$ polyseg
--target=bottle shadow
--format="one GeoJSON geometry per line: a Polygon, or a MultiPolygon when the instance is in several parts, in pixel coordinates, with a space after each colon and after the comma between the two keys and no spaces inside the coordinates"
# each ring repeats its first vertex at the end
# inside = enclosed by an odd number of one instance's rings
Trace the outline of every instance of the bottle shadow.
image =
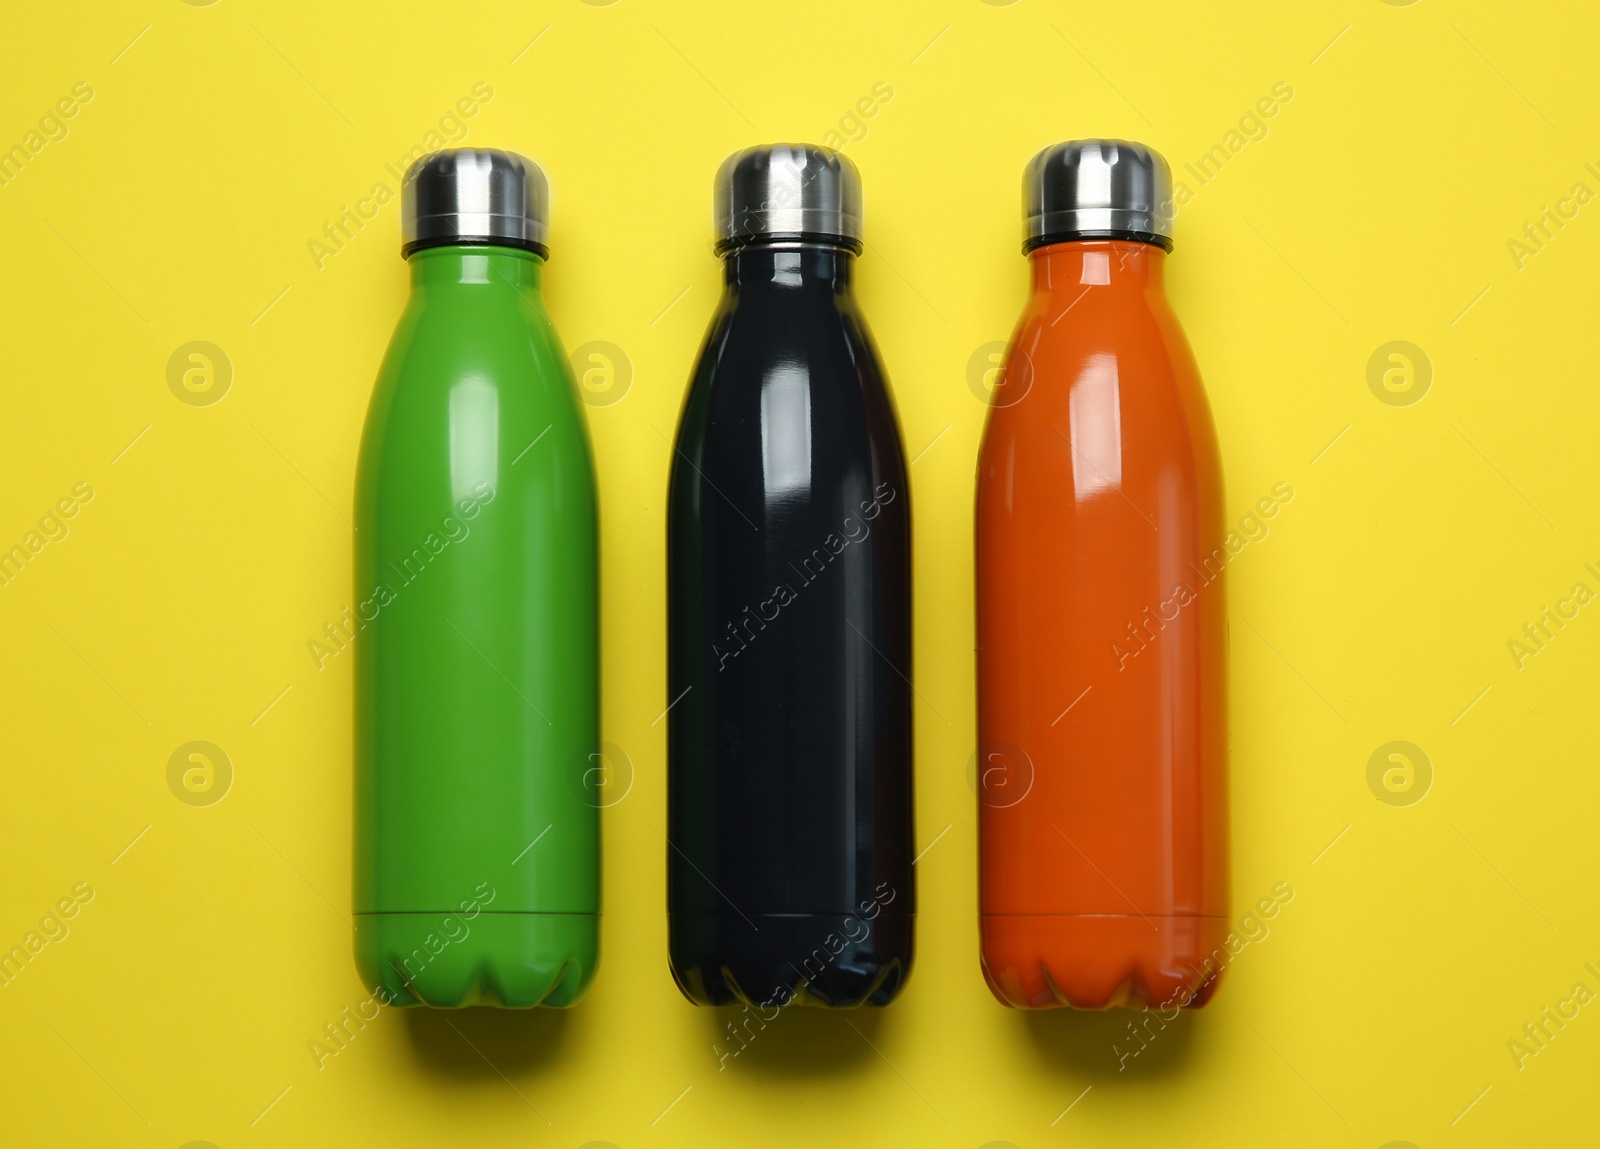
{"type": "Polygon", "coordinates": [[[1119,1009],[1102,1011],[1050,1010],[1009,1011],[1044,1063],[1053,1070],[1096,1084],[1137,1076],[1144,1078],[1164,1078],[1183,1073],[1191,1059],[1196,1021],[1194,1011],[1182,1010],[1170,1019],[1160,1012],[1119,1009]]]}
{"type": "Polygon", "coordinates": [[[407,1034],[414,1057],[425,1071],[453,1080],[509,1078],[560,1062],[572,1029],[571,1010],[542,1008],[516,1009],[477,1007],[462,1009],[411,1008],[404,1011],[407,1034]]]}
{"type": "Polygon", "coordinates": [[[776,1015],[763,1020],[756,1011],[733,1007],[699,1011],[705,1016],[709,1038],[718,1052],[723,1070],[737,1070],[773,1078],[828,1078],[854,1073],[867,1061],[876,1059],[886,1024],[883,1009],[874,1007],[842,1010],[794,1006],[779,1010],[776,1015]]]}

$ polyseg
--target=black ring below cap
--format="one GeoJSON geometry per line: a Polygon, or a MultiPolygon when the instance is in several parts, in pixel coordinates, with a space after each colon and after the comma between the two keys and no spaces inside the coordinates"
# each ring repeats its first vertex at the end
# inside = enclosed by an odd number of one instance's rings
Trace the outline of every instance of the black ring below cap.
{"type": "Polygon", "coordinates": [[[415,240],[402,245],[402,257],[407,258],[421,250],[447,246],[486,247],[501,247],[527,251],[538,255],[548,263],[549,255],[546,245],[532,241],[500,237],[468,236],[442,236],[415,240]]]}
{"type": "Polygon", "coordinates": [[[1066,242],[1085,240],[1124,240],[1138,242],[1157,247],[1169,253],[1173,250],[1172,238],[1153,233],[1113,230],[1103,231],[1082,231],[1055,233],[1028,238],[1022,246],[1023,253],[1027,254],[1041,247],[1066,242]]]}
{"type": "Polygon", "coordinates": [[[792,232],[764,233],[726,236],[715,243],[714,250],[717,255],[722,256],[747,247],[763,247],[786,243],[808,243],[845,249],[854,255],[860,255],[864,247],[860,239],[836,234],[792,232]]]}

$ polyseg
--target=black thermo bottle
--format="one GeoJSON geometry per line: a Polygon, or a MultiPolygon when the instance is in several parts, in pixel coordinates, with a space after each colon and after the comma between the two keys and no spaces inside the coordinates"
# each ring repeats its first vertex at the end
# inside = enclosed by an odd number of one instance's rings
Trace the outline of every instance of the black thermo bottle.
{"type": "Polygon", "coordinates": [[[725,288],[695,369],[678,429],[669,496],[669,727],[668,902],[671,969],[682,992],[697,1004],[857,1006],[890,1002],[908,976],[913,950],[912,807],[911,522],[907,473],[894,407],[851,285],[861,234],[860,179],[851,162],[826,148],[778,144],[737,153],[721,166],[715,188],[717,251],[725,260],[725,288]]]}

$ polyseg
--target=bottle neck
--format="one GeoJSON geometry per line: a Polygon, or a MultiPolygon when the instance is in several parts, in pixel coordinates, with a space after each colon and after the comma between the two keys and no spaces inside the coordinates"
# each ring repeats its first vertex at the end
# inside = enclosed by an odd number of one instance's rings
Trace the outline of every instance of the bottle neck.
{"type": "Polygon", "coordinates": [[[535,253],[521,249],[487,245],[454,245],[428,248],[415,252],[408,258],[413,289],[454,284],[506,284],[521,290],[539,291],[544,259],[535,253]]]}
{"type": "Polygon", "coordinates": [[[739,293],[788,288],[822,288],[838,295],[851,290],[855,255],[847,249],[833,245],[808,241],[781,241],[769,243],[750,243],[724,255],[725,284],[730,291],[739,293]]]}
{"type": "Polygon", "coordinates": [[[1069,292],[1076,297],[1088,286],[1137,293],[1164,291],[1164,264],[1167,253],[1160,247],[1132,240],[1078,240],[1042,246],[1029,255],[1033,291],[1041,293],[1069,292]]]}

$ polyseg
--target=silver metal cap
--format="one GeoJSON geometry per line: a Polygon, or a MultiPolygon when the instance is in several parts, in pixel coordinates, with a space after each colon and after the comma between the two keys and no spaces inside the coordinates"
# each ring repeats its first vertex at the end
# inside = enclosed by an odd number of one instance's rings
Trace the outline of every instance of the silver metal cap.
{"type": "Polygon", "coordinates": [[[542,170],[529,159],[511,152],[483,149],[459,149],[436,152],[418,160],[407,170],[402,193],[402,254],[408,256],[419,249],[450,244],[489,244],[522,248],[547,256],[545,244],[549,200],[548,185],[542,170]]]}
{"type": "Polygon", "coordinates": [[[719,253],[761,236],[785,236],[832,241],[859,252],[862,229],[862,200],[859,174],[851,160],[828,148],[803,144],[779,144],[742,150],[726,159],[717,173],[714,189],[714,225],[719,253]]]}
{"type": "Polygon", "coordinates": [[[1046,148],[1033,158],[1024,174],[1024,252],[1048,243],[1087,238],[1130,238],[1171,249],[1172,187],[1170,168],[1160,155],[1144,145],[1124,140],[1076,140],[1046,148]]]}

